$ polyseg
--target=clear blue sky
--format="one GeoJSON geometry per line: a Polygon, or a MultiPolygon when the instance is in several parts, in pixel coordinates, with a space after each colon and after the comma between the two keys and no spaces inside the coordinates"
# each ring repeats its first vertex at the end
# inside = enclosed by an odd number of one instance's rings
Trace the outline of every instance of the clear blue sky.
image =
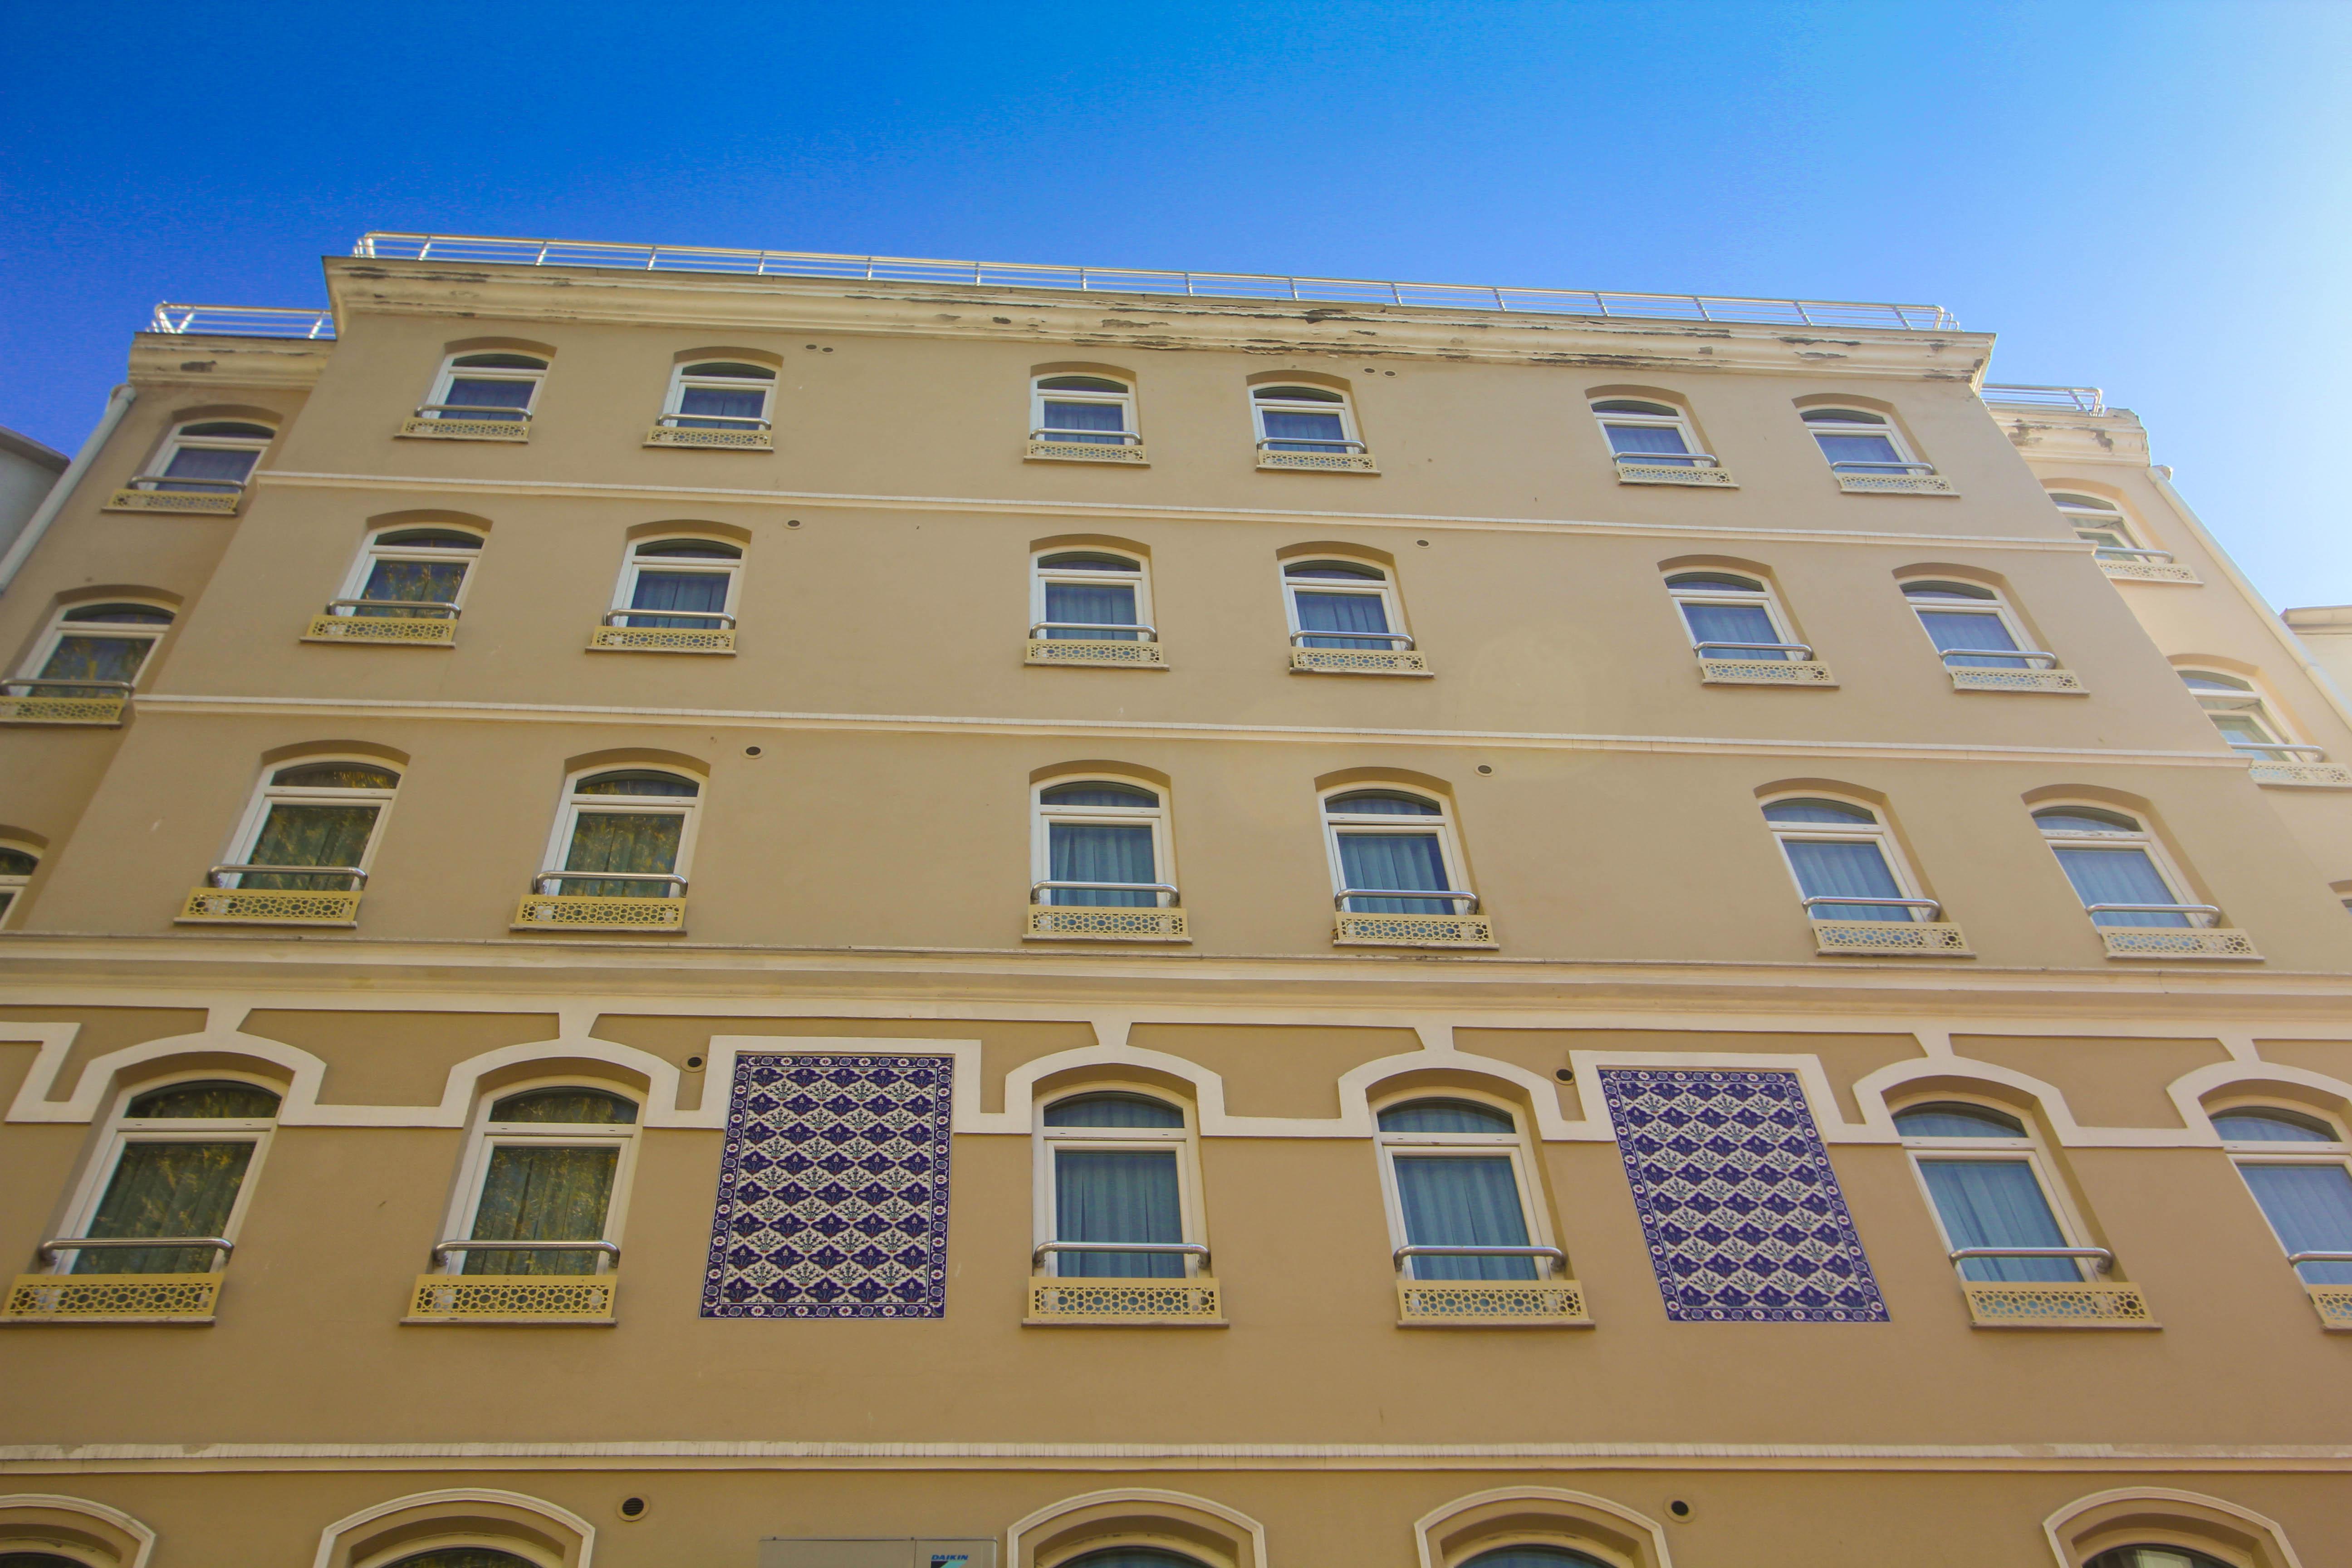
{"type": "Polygon", "coordinates": [[[549,5],[53,6],[10,0],[12,57],[0,127],[0,421],[70,452],[120,376],[129,338],[154,301],[323,304],[318,260],[369,227],[1513,284],[1934,302],[2000,336],[1995,380],[2098,384],[2146,418],[2185,492],[2275,604],[2352,603],[2352,531],[2338,454],[2352,419],[2352,5],[2327,3],[1740,4],[1160,5],[549,5]]]}

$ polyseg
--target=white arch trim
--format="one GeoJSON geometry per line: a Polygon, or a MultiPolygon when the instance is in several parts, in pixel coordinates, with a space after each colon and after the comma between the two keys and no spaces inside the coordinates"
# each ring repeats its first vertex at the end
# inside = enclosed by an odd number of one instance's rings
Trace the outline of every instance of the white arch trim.
{"type": "Polygon", "coordinates": [[[17,1508],[43,1509],[83,1515],[121,1531],[135,1542],[134,1552],[122,1568],[146,1568],[157,1538],[156,1531],[131,1515],[106,1505],[63,1494],[0,1494],[0,1510],[17,1508]]]}
{"type": "Polygon", "coordinates": [[[339,1543],[353,1531],[375,1521],[409,1509],[484,1501],[538,1515],[575,1536],[580,1541],[575,1568],[591,1568],[596,1529],[587,1520],[557,1505],[520,1493],[491,1489],[458,1488],[407,1495],[360,1510],[324,1528],[313,1568],[330,1568],[339,1543]]]}
{"type": "Polygon", "coordinates": [[[1104,1504],[1130,1503],[1148,1509],[1154,1506],[1173,1506],[1205,1513],[1236,1527],[1249,1537],[1255,1568],[1268,1568],[1265,1528],[1257,1521],[1230,1507],[1193,1494],[1154,1489],[1110,1489],[1068,1498],[1043,1507],[1017,1521],[1008,1530],[1005,1568],[1021,1568],[1023,1541],[1059,1518],[1104,1504]]]}
{"type": "MultiPolygon", "coordinates": [[[[99,1116],[122,1071],[162,1058],[199,1053],[232,1053],[263,1060],[286,1069],[291,1079],[281,1106],[280,1121],[289,1121],[287,1110],[314,1106],[325,1069],[324,1060],[300,1048],[230,1029],[214,1029],[144,1042],[94,1058],[82,1068],[69,1097],[59,1101],[47,1098],[64,1070],[79,1026],[49,1026],[8,1032],[0,1037],[24,1039],[39,1029],[42,1046],[5,1118],[10,1122],[88,1122],[99,1116]]],[[[383,1108],[404,1119],[415,1115],[404,1108],[383,1108]]]]}
{"type": "Polygon", "coordinates": [[[2308,1069],[2261,1061],[2233,1060],[2195,1069],[2168,1084],[2168,1091],[2197,1142],[2221,1143],[2203,1102],[2206,1097],[2237,1084],[2286,1083],[2311,1089],[2336,1098],[2352,1101],[2352,1083],[2308,1069]]]}
{"type": "Polygon", "coordinates": [[[1420,1568],[1438,1568],[1433,1543],[1433,1534],[1452,1519],[1491,1503],[1515,1501],[1565,1503],[1595,1510],[1622,1522],[1647,1538],[1658,1568],[1673,1568],[1664,1531],[1654,1520],[1609,1500],[1583,1492],[1547,1487],[1510,1487],[1490,1489],[1452,1500],[1419,1519],[1413,1525],[1420,1568]]]}
{"type": "Polygon", "coordinates": [[[2268,1517],[2225,1500],[2203,1494],[2166,1488],[2124,1488],[2104,1491],[2075,1500],[2055,1511],[2044,1521],[2044,1532],[2058,1568],[2073,1568],[2063,1534],[2073,1521],[2093,1510],[2114,1502],[2186,1503],[2228,1515],[2267,1539],[2281,1559],[2281,1568],[2302,1568],[2301,1561],[2279,1523],[2268,1517]]]}
{"type": "Polygon", "coordinates": [[[2183,1131],[2165,1129],[2108,1128],[2086,1129],[2077,1122],[2063,1092],[2054,1086],[2013,1068],[1953,1055],[1922,1061],[1895,1063],[1858,1079],[1853,1090],[1866,1121],[1884,1124],[1891,1136],[1895,1129],[1885,1100],[1906,1084],[1926,1079],[1947,1078],[1972,1079],[2010,1089],[2037,1100],[2058,1142],[2064,1146],[2142,1147],[2179,1146],[2191,1141],[2183,1131]]]}

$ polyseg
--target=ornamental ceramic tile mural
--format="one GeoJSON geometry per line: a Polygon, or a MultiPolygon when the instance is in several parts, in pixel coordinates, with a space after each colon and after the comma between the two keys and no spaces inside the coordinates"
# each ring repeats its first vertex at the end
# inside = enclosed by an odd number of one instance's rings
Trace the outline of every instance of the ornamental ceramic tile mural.
{"type": "Polygon", "coordinates": [[[952,1058],[945,1055],[745,1054],[737,1059],[700,1315],[725,1318],[933,1318],[944,1316],[952,1058]]]}
{"type": "Polygon", "coordinates": [[[1889,1317],[1795,1072],[1783,1070],[1601,1068],[1601,1085],[1670,1321],[1885,1321],[1889,1317]]]}

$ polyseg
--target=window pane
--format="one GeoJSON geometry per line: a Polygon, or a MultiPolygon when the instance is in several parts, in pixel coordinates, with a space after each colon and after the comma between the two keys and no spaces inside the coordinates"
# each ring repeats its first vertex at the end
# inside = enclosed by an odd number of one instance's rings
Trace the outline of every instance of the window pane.
{"type": "Polygon", "coordinates": [[[1270,449],[1295,451],[1331,450],[1344,439],[1343,421],[1338,414],[1282,411],[1267,408],[1260,410],[1265,436],[1270,449]]]}
{"type": "MultiPolygon", "coordinates": [[[[1055,1239],[1073,1241],[1181,1243],[1182,1239],[1175,1151],[1056,1150],[1055,1158],[1055,1239]]],[[[1182,1255],[1104,1252],[1056,1253],[1055,1272],[1064,1277],[1181,1278],[1185,1272],[1182,1255]]]]}
{"type": "MultiPolygon", "coordinates": [[[[2262,1209],[2287,1251],[2352,1251],[2352,1173],[2340,1164],[2276,1165],[2249,1163],[2239,1166],[2262,1209]]],[[[2312,1262],[2295,1266],[2304,1281],[2313,1284],[2352,1284],[2352,1263],[2312,1262]]]]}
{"type": "Polygon", "coordinates": [[[446,401],[449,409],[474,419],[523,419],[538,383],[531,381],[457,377],[452,381],[446,401]]]}
{"type": "Polygon", "coordinates": [[[1479,1554],[1465,1564],[1463,1568],[1603,1568],[1599,1561],[1580,1552],[1538,1544],[1525,1544],[1507,1547],[1479,1554]]]}
{"type": "Polygon", "coordinates": [[[1815,437],[1825,457],[1833,464],[1846,462],[1890,463],[1901,460],[1894,444],[1887,437],[1872,434],[1833,434],[1817,431],[1815,437]]]}
{"type": "MultiPolygon", "coordinates": [[[[94,1237],[207,1237],[222,1235],[255,1145],[249,1141],[212,1142],[140,1141],[127,1143],[86,1234],[94,1237]]],[[[72,1272],[79,1274],[149,1273],[194,1273],[210,1271],[218,1254],[205,1248],[109,1248],[77,1252],[72,1272]]]]}
{"type": "Polygon", "coordinates": [[[1115,435],[1087,435],[1081,433],[1124,432],[1124,405],[1112,404],[1047,401],[1043,407],[1043,428],[1057,432],[1077,433],[1072,438],[1095,444],[1122,445],[1115,435]]]}
{"type": "MultiPolygon", "coordinates": [[[[431,562],[406,560],[377,560],[358,596],[367,599],[440,604],[453,604],[465,579],[467,562],[431,562]]],[[[395,617],[413,616],[417,612],[379,606],[368,608],[364,613],[376,616],[395,617]]]]}
{"type": "MultiPolygon", "coordinates": [[[[2170,903],[2178,901],[2145,850],[2132,847],[2097,848],[2053,845],[2057,858],[2084,903],[2170,903]]],[[[2192,924],[2189,915],[2178,912],[2104,911],[2092,916],[2095,924],[2105,926],[2185,927],[2192,924]]]]}
{"type": "MultiPolygon", "coordinates": [[[[674,872],[684,824],[682,814],[582,812],[576,820],[564,871],[667,874],[674,872]]],[[[626,897],[662,897],[675,894],[674,885],[646,880],[606,879],[566,876],[558,883],[562,893],[578,896],[626,897]]]]}
{"type": "MultiPolygon", "coordinates": [[[[1359,633],[1383,632],[1390,630],[1381,596],[1374,594],[1347,594],[1293,589],[1300,630],[1359,633]]],[[[1396,645],[1387,637],[1307,637],[1302,646],[1312,647],[1389,649],[1396,645]]]]}
{"type": "MultiPolygon", "coordinates": [[[[601,1239],[619,1152],[615,1147],[505,1146],[493,1149],[470,1239],[601,1239]]],[[[551,1250],[524,1251],[469,1251],[465,1254],[464,1274],[581,1274],[595,1273],[599,1253],[551,1250]]]]}
{"type": "MultiPolygon", "coordinates": [[[[1903,897],[1878,846],[1873,842],[1782,840],[1805,897],[1903,897]]],[[[1840,904],[1815,907],[1811,912],[1816,920],[1898,921],[1915,918],[1912,910],[1895,904],[1840,904]]]]}
{"type": "MultiPolygon", "coordinates": [[[[1392,1155],[1408,1243],[1418,1245],[1479,1246],[1526,1246],[1529,1242],[1510,1161],[1507,1156],[1416,1156],[1392,1155]]],[[[1410,1258],[1413,1278],[1427,1279],[1533,1279],[1538,1272],[1532,1258],[1435,1257],[1410,1258]]]]}
{"type": "Polygon", "coordinates": [[[1147,1128],[1182,1128],[1183,1113],[1175,1106],[1142,1095],[1108,1092],[1078,1096],[1048,1106],[1045,1118],[1045,1126],[1147,1128]]]}
{"type": "MultiPolygon", "coordinates": [[[[1343,877],[1347,887],[1374,889],[1444,889],[1450,887],[1438,837],[1433,834],[1341,833],[1338,837],[1343,877]]],[[[1455,901],[1420,899],[1351,897],[1347,905],[1354,912],[1451,913],[1456,907],[1455,901]]]]}
{"type": "MultiPolygon", "coordinates": [[[[41,669],[41,679],[132,681],[156,639],[145,637],[105,637],[76,634],[60,637],[41,669]]],[[[49,689],[46,694],[92,696],[110,695],[98,688],[73,689],[49,689]]]]}
{"type": "Polygon", "coordinates": [[[250,1084],[231,1080],[180,1084],[136,1096],[126,1109],[125,1116],[137,1119],[199,1119],[203,1120],[270,1118],[276,1116],[280,1098],[273,1092],[250,1084]]]}
{"type": "Polygon", "coordinates": [[[766,399],[765,389],[740,390],[710,387],[688,386],[682,389],[679,408],[680,416],[699,416],[704,417],[678,417],[675,422],[679,427],[697,428],[744,427],[744,423],[763,417],[766,399]]]}
{"type": "Polygon", "coordinates": [[[1612,451],[1618,453],[1687,454],[1688,447],[1678,427],[1610,424],[1604,426],[1612,451]]]}
{"type": "Polygon", "coordinates": [[[1041,801],[1047,805],[1150,808],[1158,806],[1160,797],[1147,790],[1101,782],[1090,782],[1052,787],[1041,793],[1041,801]]]}
{"type": "MultiPolygon", "coordinates": [[[[1050,880],[1119,883],[1150,883],[1156,880],[1151,827],[1142,825],[1054,822],[1048,825],[1050,880]]],[[[1159,895],[1145,888],[1110,889],[1071,888],[1046,889],[1051,903],[1089,907],[1155,907],[1159,895]]]]}
{"type": "MultiPolygon", "coordinates": [[[[2063,1247],[2067,1244],[2027,1161],[1921,1160],[1919,1165],[1954,1249],[1979,1247],[2063,1247]]],[[[2079,1281],[2083,1276],[2074,1260],[2063,1258],[1977,1258],[1961,1262],[1962,1277],[1974,1281],[2079,1281]]]]}
{"type": "MultiPolygon", "coordinates": [[[[164,474],[174,479],[217,481],[244,481],[258,458],[258,451],[193,447],[184,447],[176,450],[164,469],[164,474]]],[[[166,484],[156,487],[164,490],[216,490],[218,485],[198,484],[166,484]]]]}
{"type": "Polygon", "coordinates": [[[2302,1113],[2267,1109],[2242,1109],[2216,1114],[2210,1119],[2217,1132],[2224,1140],[2304,1142],[2330,1142],[2339,1140],[2337,1130],[2318,1118],[2302,1113]]]}
{"type": "MultiPolygon", "coordinates": [[[[359,867],[381,808],[373,805],[271,805],[250,855],[250,865],[359,867]]],[[[245,873],[238,885],[247,889],[350,890],[354,879],[345,875],[307,875],[278,873],[245,873]]]]}
{"type": "MultiPolygon", "coordinates": [[[[731,575],[720,572],[638,571],[631,597],[632,609],[724,612],[731,575]]],[[[715,620],[690,616],[628,615],[621,622],[627,626],[671,626],[712,630],[722,624],[715,620]]]]}
{"type": "Polygon", "coordinates": [[[1960,1103],[1948,1103],[1914,1107],[1895,1114],[1894,1121],[1899,1134],[1908,1137],[2023,1138],[2027,1135],[2021,1121],[1989,1109],[1960,1103]]]}
{"type": "Polygon", "coordinates": [[[1510,1134],[1516,1130],[1514,1121],[1507,1113],[1475,1102],[1452,1100],[1423,1100],[1387,1108],[1379,1113],[1378,1123],[1382,1131],[1489,1134],[1510,1134]]]}
{"type": "Polygon", "coordinates": [[[2266,744],[2274,739],[2270,731],[2252,715],[2242,712],[2209,714],[2213,723],[2230,743],[2252,742],[2257,745],[2266,744]]]}
{"type": "Polygon", "coordinates": [[[1045,619],[1050,622],[1076,623],[1079,629],[1047,627],[1046,638],[1108,640],[1136,640],[1140,634],[1083,628],[1106,625],[1130,626],[1138,624],[1135,587],[1130,584],[1048,582],[1045,585],[1045,619]]]}
{"type": "Polygon", "coordinates": [[[1341,815],[1409,816],[1437,816],[1444,813],[1434,802],[1425,798],[1394,792],[1360,791],[1331,796],[1326,803],[1327,813],[1341,815]]]}
{"type": "Polygon", "coordinates": [[[636,1105],[625,1099],[609,1092],[583,1088],[560,1088],[529,1091],[502,1099],[493,1104],[488,1119],[495,1122],[632,1124],[636,1121],[636,1105]]]}
{"type": "MultiPolygon", "coordinates": [[[[1684,603],[1680,605],[1695,643],[1779,644],[1781,640],[1767,611],[1761,605],[1684,603]]],[[[1782,661],[1791,655],[1762,648],[1713,647],[1700,649],[1704,658],[1782,661]]]]}
{"type": "MultiPolygon", "coordinates": [[[[2012,649],[2018,646],[2002,619],[1996,614],[1916,607],[1920,621],[1937,649],[2012,649]]],[[[1943,660],[1947,667],[2024,668],[2030,667],[2025,659],[1993,657],[1965,657],[1943,660]]]]}
{"type": "Polygon", "coordinates": [[[1864,808],[1821,798],[1792,798],[1770,802],[1762,808],[1767,821],[1777,823],[1808,823],[1846,825],[1875,825],[1875,815],[1864,808]]]}

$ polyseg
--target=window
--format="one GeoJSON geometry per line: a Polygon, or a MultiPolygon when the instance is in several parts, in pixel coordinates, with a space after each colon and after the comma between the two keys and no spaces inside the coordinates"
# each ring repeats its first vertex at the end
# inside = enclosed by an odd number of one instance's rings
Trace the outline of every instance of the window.
{"type": "Polygon", "coordinates": [[[2083,1265],[2096,1259],[2050,1254],[2095,1251],[2070,1239],[2036,1142],[2022,1121],[2011,1112],[1966,1101],[1919,1104],[1896,1111],[1894,1120],[1936,1214],[1949,1250],[1992,1253],[1957,1260],[1962,1279],[1975,1282],[2081,1282],[2090,1277],[2083,1265]]]}
{"type": "Polygon", "coordinates": [[[1034,556],[1031,637],[1052,640],[1122,641],[1158,640],[1151,625],[1148,574],[1143,561],[1098,550],[1046,552],[1034,556]]]}
{"type": "Polygon", "coordinates": [[[490,1547],[468,1545],[439,1548],[399,1559],[388,1568],[541,1568],[540,1564],[513,1553],[490,1547]]]}
{"type": "Polygon", "coordinates": [[[2084,1568],[2229,1568],[2228,1564],[2204,1552],[2178,1545],[2125,1545],[2102,1552],[2085,1563],[2084,1568]]]}
{"type": "Polygon", "coordinates": [[[1139,444],[1133,388],[1126,382],[1091,374],[1058,374],[1037,377],[1033,382],[1032,439],[1065,444],[1118,447],[1139,444]]]}
{"type": "Polygon", "coordinates": [[[1915,459],[1899,433],[1885,415],[1855,409],[1811,407],[1800,412],[1831,468],[1837,473],[1873,476],[1933,473],[1932,466],[1915,459]]]}
{"type": "Polygon", "coordinates": [[[386,527],[371,533],[345,584],[346,596],[329,605],[330,613],[386,619],[453,617],[461,605],[472,566],[486,542],[479,533],[453,525],[386,527]]]}
{"type": "Polygon", "coordinates": [[[769,396],[777,378],[775,369],[751,363],[710,362],[682,365],[674,373],[660,425],[681,429],[764,431],[770,428],[769,396]]]}
{"type": "Polygon", "coordinates": [[[0,926],[5,925],[11,913],[16,909],[24,890],[38,867],[39,856],[37,850],[17,844],[0,842],[0,926]]]}
{"type": "Polygon", "coordinates": [[[1549,1544],[1526,1543],[1502,1547],[1480,1553],[1463,1563],[1461,1568],[1605,1568],[1601,1561],[1583,1552],[1549,1544]]]}
{"type": "Polygon", "coordinates": [[[1643,464],[1691,468],[1718,467],[1715,457],[1701,451],[1686,415],[1679,408],[1663,403],[1626,398],[1595,400],[1591,405],[1614,457],[1643,464]]]}
{"type": "Polygon", "coordinates": [[[1444,805],[1430,795],[1399,789],[1358,788],[1328,795],[1322,802],[1336,907],[1346,913],[1450,914],[1476,912],[1478,898],[1465,889],[1457,845],[1444,805]]]}
{"type": "Polygon", "coordinates": [[[1267,385],[1253,388],[1252,402],[1261,451],[1339,455],[1367,450],[1356,435],[1348,397],[1340,392],[1314,385],[1267,385]]]}
{"type": "Polygon", "coordinates": [[[546,358],[519,353],[482,352],[451,355],[438,376],[433,400],[417,411],[419,417],[436,416],[466,422],[528,423],[536,394],[550,363],[546,358]]]}
{"type": "Polygon", "coordinates": [[[1413,648],[1414,639],[1401,629],[1403,622],[1392,579],[1386,570],[1361,561],[1328,560],[1291,561],[1283,566],[1283,581],[1293,647],[1395,650],[1413,648]]]}
{"type": "Polygon", "coordinates": [[[1199,1227],[1186,1114],[1181,1107],[1155,1096],[1122,1090],[1083,1093],[1052,1102],[1045,1109],[1039,1142],[1040,1254],[1047,1273],[1059,1278],[1188,1278],[1199,1272],[1199,1227]]]}
{"type": "Polygon", "coordinates": [[[52,1248],[54,1272],[78,1274],[200,1274],[219,1271],[228,1250],[216,1243],[234,1242],[249,1194],[249,1181],[274,1124],[280,1096],[268,1088],[236,1079],[195,1079],[123,1094],[102,1157],[94,1167],[65,1239],[120,1242],[153,1238],[156,1244],[52,1248]]]}
{"type": "Polygon", "coordinates": [[[304,762],[275,769],[267,776],[233,839],[227,863],[212,870],[212,886],[249,889],[356,891],[364,886],[382,818],[393,802],[401,775],[378,763],[338,759],[304,762]]]}
{"type": "Polygon", "coordinates": [[[1886,826],[1874,811],[1850,802],[1817,797],[1793,797],[1769,801],[1763,808],[1810,916],[1816,920],[1876,921],[1935,921],[1941,912],[1935,901],[1920,897],[1886,826]]]}
{"type": "Polygon", "coordinates": [[[245,421],[204,420],[181,424],[173,428],[160,451],[154,472],[133,483],[140,488],[163,491],[234,494],[240,491],[260,457],[276,434],[269,426],[245,421]]]}
{"type": "Polygon", "coordinates": [[[2037,809],[2032,816],[2096,926],[2181,927],[2210,923],[2221,912],[2212,906],[2192,903],[2184,897],[2176,872],[2168,865],[2152,834],[2138,818],[2114,809],[2069,804],[2037,809]]]}
{"type": "Polygon", "coordinates": [[[740,546],[708,538],[666,538],[640,542],[631,549],[616,588],[606,625],[635,628],[731,629],[735,623],[733,610],[744,552],[740,546]]]}
{"type": "Polygon", "coordinates": [[[1902,584],[1902,590],[1946,668],[2028,669],[2037,661],[2054,666],[2054,656],[2032,650],[2014,615],[1999,593],[1989,587],[1964,582],[1944,581],[1912,581],[1902,584]]]}
{"type": "Polygon", "coordinates": [[[1056,780],[1038,786],[1035,795],[1032,903],[1090,907],[1172,908],[1177,900],[1163,795],[1152,789],[1118,779],[1056,780]]]}
{"type": "Polygon", "coordinates": [[[2051,500],[2081,540],[2095,544],[2096,558],[2126,560],[2163,554],[2140,548],[2126,518],[2116,503],[2094,496],[2067,492],[2051,492],[2051,500]]]}
{"type": "Polygon", "coordinates": [[[137,602],[74,605],[60,611],[37,644],[26,666],[26,675],[5,684],[10,695],[35,693],[64,698],[108,696],[128,690],[173,620],[173,612],[159,605],[137,602]]]}
{"type": "Polygon", "coordinates": [[[700,784],[677,773],[646,769],[603,771],[577,778],[569,784],[538,890],[569,897],[683,899],[693,848],[700,784]]]}
{"type": "Polygon", "coordinates": [[[568,1084],[528,1088],[498,1097],[486,1107],[461,1184],[460,1222],[439,1249],[445,1258],[463,1260],[449,1270],[472,1275],[585,1275],[608,1271],[617,1252],[617,1195],[626,1192],[639,1110],[634,1100],[608,1089],[568,1084]],[[456,1244],[462,1241],[541,1244],[502,1247],[456,1244]],[[598,1247],[566,1247],[544,1244],[578,1241],[607,1244],[598,1247]]]}
{"type": "Polygon", "coordinates": [[[1391,1105],[1378,1111],[1377,1131],[1392,1241],[1411,1279],[1425,1280],[1534,1280],[1549,1270],[1549,1250],[1533,1245],[1529,1215],[1537,1211],[1525,1152],[1514,1114],[1500,1107],[1460,1098],[1429,1098],[1391,1105]]]}
{"type": "Polygon", "coordinates": [[[1672,574],[1664,581],[1682,616],[1696,654],[1702,659],[1726,658],[1745,661],[1811,660],[1812,649],[1794,640],[1768,585],[1759,579],[1724,571],[1695,571],[1672,574]]]}
{"type": "Polygon", "coordinates": [[[2273,1106],[2239,1106],[2213,1111],[2210,1118],[2218,1135],[2233,1148],[2233,1162],[2305,1285],[2352,1286],[2352,1147],[2341,1127],[2312,1112],[2273,1106]]]}
{"type": "Polygon", "coordinates": [[[2258,759],[2290,760],[2300,758],[2324,760],[2326,753],[2321,748],[2293,743],[2253,683],[2243,678],[2209,670],[2184,668],[2179,671],[2182,679],[2230,747],[2258,759]]]}

